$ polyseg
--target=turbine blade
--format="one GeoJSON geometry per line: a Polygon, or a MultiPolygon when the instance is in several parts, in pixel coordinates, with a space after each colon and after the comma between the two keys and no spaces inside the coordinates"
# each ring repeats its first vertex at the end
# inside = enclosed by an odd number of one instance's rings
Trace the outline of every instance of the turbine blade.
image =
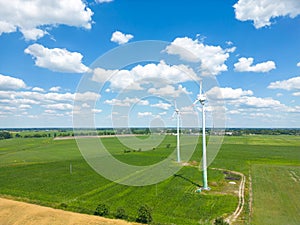
{"type": "Polygon", "coordinates": [[[202,80],[200,80],[200,85],[199,89],[200,87],[199,93],[201,96],[202,92],[202,80]]]}
{"type": "Polygon", "coordinates": [[[175,110],[177,109],[177,103],[175,98],[174,102],[175,110]]]}
{"type": "Polygon", "coordinates": [[[197,104],[196,103],[198,102],[198,99],[194,101],[193,106],[197,104]]]}

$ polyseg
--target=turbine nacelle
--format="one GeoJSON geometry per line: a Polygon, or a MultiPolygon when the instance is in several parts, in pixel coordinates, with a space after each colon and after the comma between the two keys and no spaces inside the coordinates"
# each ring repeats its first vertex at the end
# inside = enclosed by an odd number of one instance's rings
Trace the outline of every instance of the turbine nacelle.
{"type": "Polygon", "coordinates": [[[198,94],[196,102],[199,101],[203,106],[204,104],[204,103],[206,100],[206,96],[202,94],[198,94]]]}

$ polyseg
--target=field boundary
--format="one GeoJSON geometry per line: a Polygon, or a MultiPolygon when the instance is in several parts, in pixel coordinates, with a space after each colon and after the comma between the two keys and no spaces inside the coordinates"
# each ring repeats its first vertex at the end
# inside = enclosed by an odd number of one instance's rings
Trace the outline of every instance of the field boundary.
{"type": "Polygon", "coordinates": [[[41,225],[39,224],[48,225],[59,225],[63,224],[68,225],[78,225],[82,224],[91,225],[134,225],[132,224],[138,225],[138,223],[129,222],[122,220],[105,218],[103,217],[66,211],[60,209],[56,209],[49,207],[42,206],[30,203],[27,203],[9,199],[4,198],[0,197],[0,223],[8,225],[41,225]]]}

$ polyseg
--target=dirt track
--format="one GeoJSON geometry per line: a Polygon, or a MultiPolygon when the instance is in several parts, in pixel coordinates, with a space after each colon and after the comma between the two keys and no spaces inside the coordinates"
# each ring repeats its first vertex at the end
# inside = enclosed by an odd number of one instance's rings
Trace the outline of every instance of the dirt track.
{"type": "Polygon", "coordinates": [[[3,225],[83,225],[127,225],[134,224],[125,221],[109,219],[96,216],[89,215],[70,212],[65,211],[36,205],[27,203],[21,202],[0,198],[0,224],[3,225]]]}

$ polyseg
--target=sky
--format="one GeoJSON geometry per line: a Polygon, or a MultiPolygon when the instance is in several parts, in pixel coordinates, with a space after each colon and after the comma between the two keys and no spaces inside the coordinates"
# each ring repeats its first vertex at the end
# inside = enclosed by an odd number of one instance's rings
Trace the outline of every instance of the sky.
{"type": "Polygon", "coordinates": [[[225,127],[300,128],[300,0],[215,0],[207,1],[199,0],[173,1],[105,0],[53,0],[49,1],[31,0],[0,0],[0,128],[33,127],[73,127],[77,120],[81,126],[88,120],[97,127],[126,126],[176,126],[176,121],[172,117],[175,105],[181,111],[182,121],[187,126],[198,126],[194,119],[201,119],[201,105],[192,106],[199,93],[199,81],[203,80],[203,90],[207,98],[206,106],[207,126],[214,126],[219,117],[223,117],[225,127]]]}

